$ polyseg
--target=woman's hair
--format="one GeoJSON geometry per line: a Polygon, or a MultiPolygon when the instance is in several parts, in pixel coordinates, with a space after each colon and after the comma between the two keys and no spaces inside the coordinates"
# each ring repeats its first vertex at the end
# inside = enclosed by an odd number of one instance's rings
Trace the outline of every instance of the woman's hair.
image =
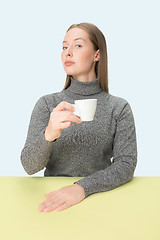
{"type": "MultiPolygon", "coordinates": [[[[69,27],[67,31],[67,32],[71,29],[76,27],[80,28],[84,30],[88,33],[90,41],[91,41],[96,52],[99,48],[100,53],[100,57],[99,61],[96,62],[95,69],[96,77],[98,77],[99,84],[102,89],[108,93],[109,93],[108,84],[108,68],[107,51],[107,47],[105,38],[103,34],[94,24],[84,22],[79,24],[74,24],[69,27]]],[[[66,81],[64,87],[62,91],[66,89],[70,86],[71,81],[70,79],[70,75],[67,74],[66,79],[66,81]]]]}

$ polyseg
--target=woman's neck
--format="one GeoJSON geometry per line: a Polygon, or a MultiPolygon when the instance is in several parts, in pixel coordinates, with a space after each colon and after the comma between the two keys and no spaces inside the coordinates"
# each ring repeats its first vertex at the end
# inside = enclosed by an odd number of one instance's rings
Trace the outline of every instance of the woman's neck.
{"type": "Polygon", "coordinates": [[[90,82],[96,79],[96,75],[95,72],[93,73],[91,73],[87,75],[79,75],[81,76],[77,75],[72,75],[72,77],[76,80],[77,80],[81,82],[90,82]]]}

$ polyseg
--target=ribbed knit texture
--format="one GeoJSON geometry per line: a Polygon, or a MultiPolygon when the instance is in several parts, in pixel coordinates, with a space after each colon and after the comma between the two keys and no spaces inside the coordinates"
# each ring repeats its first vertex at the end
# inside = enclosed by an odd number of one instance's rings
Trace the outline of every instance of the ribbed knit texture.
{"type": "Polygon", "coordinates": [[[39,98],[34,107],[31,116],[26,141],[21,153],[21,162],[26,172],[31,175],[45,168],[44,176],[59,176],[84,177],[76,182],[84,188],[86,197],[94,193],[108,191],[118,187],[132,180],[137,161],[137,146],[135,124],[133,114],[129,103],[124,99],[107,93],[101,89],[97,78],[90,82],[81,82],[71,77],[71,84],[67,89],[60,92],[45,95],[39,98]],[[66,101],[74,105],[74,100],[85,99],[92,99],[97,98],[97,107],[93,121],[88,121],[78,124],[72,121],[70,127],[63,129],[60,137],[54,142],[47,142],[44,136],[44,133],[49,121],[51,111],[61,102],[66,101]]]}

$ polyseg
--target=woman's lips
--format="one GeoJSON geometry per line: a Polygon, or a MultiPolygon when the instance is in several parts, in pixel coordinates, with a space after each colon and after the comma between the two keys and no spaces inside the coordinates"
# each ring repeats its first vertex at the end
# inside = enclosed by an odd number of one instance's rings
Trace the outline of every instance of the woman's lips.
{"type": "Polygon", "coordinates": [[[70,66],[75,63],[73,62],[65,62],[65,63],[66,66],[70,66]]]}

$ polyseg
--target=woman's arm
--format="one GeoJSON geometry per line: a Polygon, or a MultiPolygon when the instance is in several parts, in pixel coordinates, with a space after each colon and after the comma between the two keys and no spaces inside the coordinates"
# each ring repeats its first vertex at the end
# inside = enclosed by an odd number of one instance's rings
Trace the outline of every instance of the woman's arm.
{"type": "Polygon", "coordinates": [[[47,164],[49,160],[51,151],[53,146],[54,142],[50,142],[45,139],[44,133],[49,121],[50,113],[46,101],[42,96],[37,102],[34,107],[31,116],[28,131],[27,138],[23,149],[22,150],[20,158],[21,158],[21,162],[26,172],[30,175],[31,175],[43,169],[47,164]]]}
{"type": "Polygon", "coordinates": [[[111,165],[105,169],[96,172],[78,181],[74,182],[79,184],[84,188],[86,197],[94,193],[107,191],[118,187],[132,180],[134,172],[137,162],[137,150],[136,133],[134,119],[132,111],[130,106],[127,100],[117,120],[117,124],[115,134],[113,145],[113,161],[111,165]]]}

